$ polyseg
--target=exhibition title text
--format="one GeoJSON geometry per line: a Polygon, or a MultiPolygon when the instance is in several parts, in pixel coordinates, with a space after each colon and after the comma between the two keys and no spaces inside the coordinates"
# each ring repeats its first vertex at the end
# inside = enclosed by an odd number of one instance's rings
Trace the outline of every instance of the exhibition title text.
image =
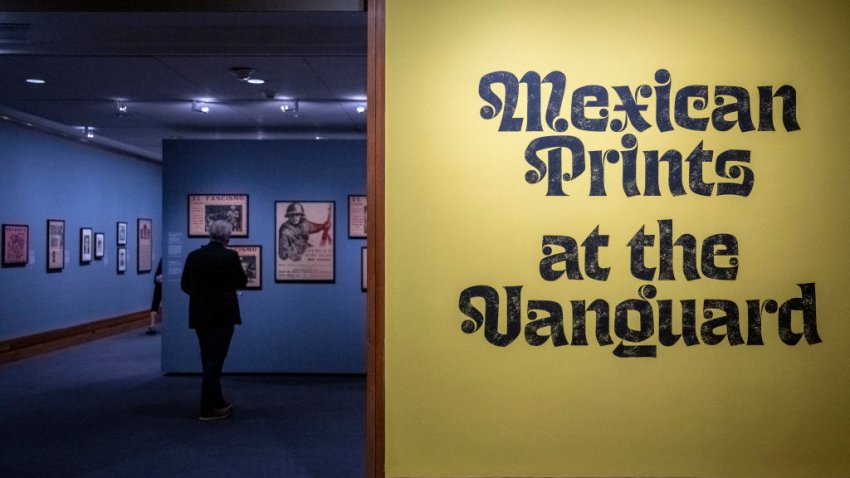
{"type": "MultiPolygon", "coordinates": [[[[796,90],[791,86],[758,86],[756,94],[741,86],[689,85],[674,89],[670,72],[659,68],[653,85],[621,86],[584,85],[572,90],[568,115],[563,109],[567,93],[567,76],[558,70],[543,76],[531,70],[520,77],[508,71],[495,71],[481,76],[478,95],[486,104],[479,110],[483,120],[498,120],[498,131],[507,133],[548,131],[554,133],[532,139],[522,155],[529,167],[523,179],[532,186],[545,181],[545,197],[586,195],[601,198],[616,193],[606,191],[606,175],[617,174],[625,197],[679,195],[748,197],[754,189],[756,175],[751,165],[751,150],[732,149],[716,152],[702,140],[685,153],[675,149],[644,149],[640,155],[637,134],[655,129],[662,133],[679,130],[728,132],[775,131],[779,122],[787,133],[801,129],[797,119],[796,90]],[[587,150],[582,140],[568,133],[574,131],[590,133],[622,133],[617,147],[605,150],[587,150]],[[757,97],[758,109],[753,112],[752,97],[757,97]],[[525,105],[524,115],[517,115],[520,103],[525,105]],[[666,182],[661,175],[662,165],[666,165],[666,182]]],[[[642,225],[623,245],[629,248],[630,276],[646,283],[638,288],[637,297],[612,305],[604,299],[569,301],[572,330],[566,333],[563,305],[557,301],[533,299],[523,302],[522,286],[504,286],[505,301],[497,289],[488,285],[474,285],[460,292],[458,308],[466,317],[460,328],[469,335],[483,329],[486,341],[502,348],[514,342],[522,331],[522,308],[526,307],[525,343],[535,346],[587,345],[587,313],[595,317],[595,339],[600,346],[617,344],[612,352],[619,357],[656,357],[658,345],[715,345],[727,340],[730,345],[763,345],[762,324],[765,317],[775,320],[780,341],[794,346],[804,337],[809,345],[821,342],[817,329],[815,282],[798,283],[799,295],[782,301],[771,298],[736,301],[725,299],[680,299],[660,298],[652,281],[697,280],[736,281],[740,264],[740,244],[735,234],[719,232],[700,239],[689,233],[675,235],[673,219],[657,219],[657,225],[642,225]],[[654,248],[658,264],[648,264],[646,252],[654,248]],[[746,315],[746,340],[742,332],[742,315],[746,315]]],[[[602,263],[599,253],[609,246],[610,238],[599,224],[590,232],[580,232],[583,242],[576,241],[577,233],[542,236],[538,272],[545,281],[607,281],[612,268],[602,263]]]]}
{"type": "MultiPolygon", "coordinates": [[[[645,166],[642,190],[637,176],[638,142],[636,135],[654,128],[663,133],[677,130],[705,131],[710,127],[720,133],[736,129],[742,132],[755,131],[750,91],[739,86],[687,85],[673,92],[671,75],[666,69],[655,71],[655,85],[615,86],[587,85],[573,89],[569,111],[570,122],[564,118],[562,109],[566,95],[566,74],[555,70],[542,78],[537,72],[527,72],[520,78],[507,71],[490,72],[479,81],[479,95],[487,104],[480,109],[480,117],[490,121],[501,115],[498,132],[542,132],[545,128],[556,133],[565,133],[572,127],[583,132],[625,132],[620,141],[621,148],[587,151],[579,138],[568,134],[542,136],[530,142],[524,153],[525,160],[532,168],[524,177],[531,185],[546,180],[546,196],[568,196],[567,184],[588,173],[590,179],[587,194],[591,196],[605,196],[605,163],[614,164],[621,162],[622,189],[626,196],[661,196],[659,163],[668,163],[667,187],[671,196],[681,196],[689,192],[703,196],[720,195],[748,196],[753,189],[755,176],[749,166],[750,150],[732,149],[716,154],[701,141],[685,154],[677,150],[647,150],[643,152],[645,166]],[[517,115],[520,85],[524,85],[526,110],[524,118],[517,115]],[[552,87],[544,111],[542,93],[544,83],[552,87]],[[713,162],[717,182],[710,182],[711,173],[706,171],[705,164],[713,162]],[[650,106],[641,100],[653,100],[655,117],[648,118],[646,112],[650,106]],[[565,151],[571,170],[566,171],[564,161],[565,151]],[[501,98],[493,88],[500,84],[501,98]]],[[[786,131],[800,130],[796,115],[796,90],[788,85],[758,87],[758,131],[775,131],[774,99],[781,99],[782,125],[786,131]]]]}

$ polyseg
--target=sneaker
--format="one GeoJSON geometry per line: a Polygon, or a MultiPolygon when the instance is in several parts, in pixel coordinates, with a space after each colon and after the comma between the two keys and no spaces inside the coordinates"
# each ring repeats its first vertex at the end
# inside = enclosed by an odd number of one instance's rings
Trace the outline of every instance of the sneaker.
{"type": "Polygon", "coordinates": [[[204,421],[209,421],[223,419],[228,417],[232,414],[230,408],[226,409],[217,408],[209,411],[202,411],[199,416],[199,420],[204,421]]]}
{"type": "Polygon", "coordinates": [[[233,404],[226,400],[222,400],[220,408],[219,406],[219,410],[230,411],[232,410],[233,404]]]}

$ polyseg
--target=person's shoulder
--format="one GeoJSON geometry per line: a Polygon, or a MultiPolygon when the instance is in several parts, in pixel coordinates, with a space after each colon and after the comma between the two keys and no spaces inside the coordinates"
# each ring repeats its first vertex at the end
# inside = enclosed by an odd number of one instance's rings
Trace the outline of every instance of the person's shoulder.
{"type": "Polygon", "coordinates": [[[223,244],[211,242],[204,246],[206,252],[209,252],[210,254],[223,255],[236,255],[238,258],[238,253],[234,250],[229,248],[223,244]]]}
{"type": "Polygon", "coordinates": [[[195,257],[206,254],[208,250],[207,245],[203,245],[189,252],[188,257],[195,257]]]}

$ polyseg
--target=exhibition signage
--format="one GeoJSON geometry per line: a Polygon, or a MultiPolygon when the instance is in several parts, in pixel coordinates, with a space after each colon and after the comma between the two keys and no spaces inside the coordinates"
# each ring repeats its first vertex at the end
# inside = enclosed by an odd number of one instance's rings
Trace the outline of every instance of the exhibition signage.
{"type": "MultiPolygon", "coordinates": [[[[773,132],[778,121],[787,133],[798,131],[796,89],[789,85],[762,85],[753,96],[744,86],[691,84],[673,91],[671,73],[665,69],[656,70],[653,84],[606,86],[591,83],[566,92],[567,74],[555,70],[543,76],[532,70],[519,76],[506,70],[483,74],[477,91],[486,104],[479,112],[484,120],[498,120],[498,133],[530,133],[536,136],[519,157],[532,167],[523,175],[527,184],[544,183],[545,196],[608,196],[606,177],[615,176],[618,186],[609,193],[629,198],[647,196],[672,198],[692,194],[706,197],[731,196],[745,200],[752,192],[756,182],[751,149],[713,151],[701,140],[690,152],[651,149],[641,151],[637,135],[654,128],[663,133],[684,129],[693,131],[750,132],[773,132]],[[606,150],[587,150],[580,138],[566,133],[571,125],[578,132],[610,132],[621,134],[619,143],[606,150]],[[527,112],[516,111],[521,83],[527,112]],[[585,190],[570,185],[586,176],[585,190]],[[550,85],[547,99],[541,93],[545,83],[550,85]],[[650,102],[654,108],[654,117],[647,118],[650,102]],[[752,97],[756,97],[758,106],[753,112],[752,97]],[[777,97],[782,109],[773,108],[777,97]],[[644,173],[638,176],[639,162],[644,173]],[[493,87],[500,85],[501,96],[493,87]]],[[[800,296],[786,299],[748,299],[742,303],[722,298],[672,300],[660,297],[654,282],[715,280],[735,281],[742,266],[738,239],[734,233],[718,232],[703,238],[674,230],[674,220],[665,218],[654,224],[642,224],[631,237],[612,239],[600,223],[584,237],[542,235],[539,277],[545,281],[608,280],[609,274],[619,272],[600,258],[614,242],[628,247],[630,259],[619,268],[642,282],[636,297],[612,304],[601,298],[594,300],[572,299],[565,310],[572,311],[572,345],[587,345],[587,313],[594,315],[596,342],[600,345],[618,344],[612,352],[619,357],[657,357],[657,345],[636,345],[656,336],[662,346],[709,344],[763,345],[762,320],[778,321],[778,335],[782,342],[795,346],[803,336],[809,345],[821,342],[817,329],[816,283],[799,283],[800,296]],[[802,332],[796,332],[792,326],[793,312],[802,312],[802,332]],[[648,263],[649,248],[657,251],[658,261],[648,263]],[[638,316],[639,327],[631,328],[630,316],[638,316]],[[746,342],[741,332],[742,317],[748,332],[746,342]],[[674,302],[678,302],[681,310],[674,314],[674,302]]],[[[476,284],[461,291],[458,307],[469,319],[462,323],[463,331],[471,334],[483,328],[486,340],[496,346],[508,346],[521,334],[523,314],[530,319],[523,331],[527,345],[568,345],[563,304],[550,300],[522,300],[522,286],[504,286],[504,301],[496,287],[476,284]],[[474,306],[475,298],[484,299],[483,308],[474,306]]]]}
{"type": "Polygon", "coordinates": [[[810,8],[729,1],[637,2],[386,0],[384,268],[383,313],[385,471],[387,477],[474,476],[704,476],[748,477],[839,476],[848,474],[850,378],[841,364],[850,363],[850,321],[845,320],[850,219],[843,206],[850,198],[842,104],[850,103],[846,21],[850,7],[820,1],[810,8]]]}

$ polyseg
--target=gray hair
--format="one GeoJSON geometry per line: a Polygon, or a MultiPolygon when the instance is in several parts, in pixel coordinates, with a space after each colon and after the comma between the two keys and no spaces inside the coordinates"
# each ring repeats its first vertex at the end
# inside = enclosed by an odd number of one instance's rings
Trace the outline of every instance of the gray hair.
{"type": "Polygon", "coordinates": [[[232,227],[230,223],[224,220],[215,220],[209,227],[209,238],[211,242],[226,243],[230,238],[232,231],[232,227]]]}

